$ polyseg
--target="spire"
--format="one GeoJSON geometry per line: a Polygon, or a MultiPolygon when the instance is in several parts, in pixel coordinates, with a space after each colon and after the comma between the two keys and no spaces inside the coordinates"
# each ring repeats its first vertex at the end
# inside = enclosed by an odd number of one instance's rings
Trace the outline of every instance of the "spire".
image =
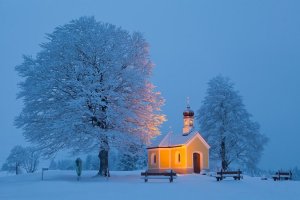
{"type": "Polygon", "coordinates": [[[189,116],[193,117],[194,116],[194,112],[191,110],[190,103],[190,99],[188,96],[186,99],[186,105],[187,105],[186,109],[183,113],[184,116],[189,116]]]}
{"type": "Polygon", "coordinates": [[[192,109],[191,111],[190,104],[190,100],[188,96],[186,100],[187,106],[187,107],[185,111],[183,113],[183,135],[188,135],[194,127],[194,113],[192,109]]]}

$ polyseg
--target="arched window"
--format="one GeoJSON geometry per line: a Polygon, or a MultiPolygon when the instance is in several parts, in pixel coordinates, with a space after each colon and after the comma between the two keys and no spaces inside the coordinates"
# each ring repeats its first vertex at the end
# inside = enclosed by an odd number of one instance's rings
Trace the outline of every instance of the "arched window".
{"type": "Polygon", "coordinates": [[[156,154],[154,153],[152,153],[151,156],[151,163],[152,165],[156,164],[157,160],[156,154]]]}
{"type": "Polygon", "coordinates": [[[181,161],[181,156],[179,151],[178,150],[175,154],[175,163],[179,164],[181,161]]]}

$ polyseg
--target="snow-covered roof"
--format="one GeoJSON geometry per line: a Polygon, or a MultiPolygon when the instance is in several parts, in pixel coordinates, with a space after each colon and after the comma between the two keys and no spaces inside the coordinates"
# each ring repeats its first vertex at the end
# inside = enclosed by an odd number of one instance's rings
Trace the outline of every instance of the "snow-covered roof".
{"type": "Polygon", "coordinates": [[[170,132],[161,139],[158,139],[152,142],[152,145],[147,148],[170,147],[185,145],[195,137],[199,137],[199,138],[204,144],[207,148],[211,148],[210,147],[200,134],[198,131],[191,131],[189,134],[185,135],[179,134],[175,134],[172,132],[170,132]]]}

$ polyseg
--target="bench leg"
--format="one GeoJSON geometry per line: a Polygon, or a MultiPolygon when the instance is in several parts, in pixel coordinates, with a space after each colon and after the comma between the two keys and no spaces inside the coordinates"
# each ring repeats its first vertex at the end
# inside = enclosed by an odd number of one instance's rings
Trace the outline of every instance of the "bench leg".
{"type": "Polygon", "coordinates": [[[148,179],[146,178],[143,180],[146,182],[148,182],[148,179]]]}

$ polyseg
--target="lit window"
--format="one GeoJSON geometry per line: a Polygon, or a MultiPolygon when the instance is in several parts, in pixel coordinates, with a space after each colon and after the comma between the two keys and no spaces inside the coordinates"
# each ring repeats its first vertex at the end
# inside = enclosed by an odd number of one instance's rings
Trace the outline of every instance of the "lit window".
{"type": "Polygon", "coordinates": [[[187,126],[189,125],[189,120],[185,119],[184,121],[184,125],[187,126]]]}
{"type": "Polygon", "coordinates": [[[193,121],[191,120],[190,122],[190,126],[193,126],[193,121]]]}
{"type": "Polygon", "coordinates": [[[152,165],[156,164],[157,158],[156,159],[156,154],[154,153],[152,154],[151,155],[151,164],[154,164],[152,165]]]}
{"type": "Polygon", "coordinates": [[[175,154],[175,163],[178,164],[181,162],[181,156],[179,151],[178,150],[175,154]]]}

